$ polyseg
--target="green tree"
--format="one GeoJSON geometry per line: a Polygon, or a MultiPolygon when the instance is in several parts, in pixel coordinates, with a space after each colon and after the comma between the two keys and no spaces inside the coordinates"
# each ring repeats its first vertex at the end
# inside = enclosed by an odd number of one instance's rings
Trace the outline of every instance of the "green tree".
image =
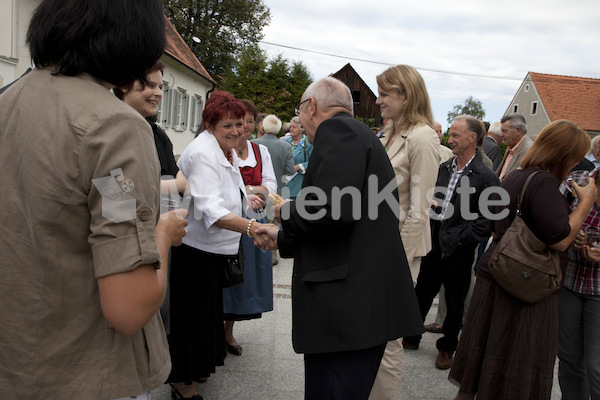
{"type": "Polygon", "coordinates": [[[481,101],[475,99],[470,95],[465,101],[464,105],[455,105],[452,111],[448,112],[448,116],[447,120],[449,125],[451,124],[456,116],[465,114],[470,115],[478,119],[482,120],[485,116],[485,112],[482,105],[481,101]]]}
{"type": "MultiPolygon", "coordinates": [[[[312,82],[311,76],[309,71],[305,64],[299,61],[296,61],[292,63],[290,70],[289,82],[290,86],[290,91],[292,98],[299,102],[301,97],[305,90],[312,82]]],[[[294,107],[297,105],[296,103],[294,107]]]]}
{"type": "Polygon", "coordinates": [[[232,70],[225,74],[221,80],[220,89],[229,91],[239,98],[247,98],[255,103],[260,112],[276,115],[284,121],[289,121],[294,115],[294,109],[299,102],[302,94],[306,88],[312,81],[307,67],[301,61],[291,62],[280,55],[270,59],[258,46],[254,45],[247,48],[241,53],[239,58],[234,64],[232,70]]]}
{"type": "Polygon", "coordinates": [[[163,0],[164,8],[167,16],[213,78],[223,74],[231,69],[237,56],[248,46],[256,43],[263,38],[262,29],[269,24],[271,16],[270,10],[261,0],[163,0]],[[200,38],[200,43],[196,44],[192,37],[200,38]]]}

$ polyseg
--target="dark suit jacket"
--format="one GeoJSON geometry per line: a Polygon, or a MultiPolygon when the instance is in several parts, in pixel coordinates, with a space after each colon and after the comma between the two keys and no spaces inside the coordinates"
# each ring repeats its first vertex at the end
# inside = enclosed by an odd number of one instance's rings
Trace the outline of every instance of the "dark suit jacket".
{"type": "Polygon", "coordinates": [[[493,164],[492,171],[496,171],[502,159],[502,154],[500,146],[496,142],[491,136],[486,136],[483,142],[483,146],[485,153],[491,160],[493,164]]]}
{"type": "MultiPolygon", "coordinates": [[[[347,114],[338,114],[320,124],[316,132],[313,154],[303,184],[303,188],[316,187],[324,192],[323,201],[314,201],[319,204],[304,207],[309,214],[321,212],[320,218],[313,221],[301,212],[300,195],[297,202],[286,203],[282,208],[283,222],[278,242],[282,257],[294,256],[294,268],[292,282],[292,335],[294,350],[299,353],[321,353],[347,351],[370,348],[399,337],[416,335],[424,330],[398,227],[399,220],[386,201],[378,203],[377,195],[368,196],[368,184],[376,179],[374,193],[380,193],[389,184],[388,196],[397,202],[397,187],[393,170],[383,147],[370,129],[347,114]],[[359,194],[353,210],[351,194],[344,195],[338,208],[332,195],[337,188],[353,188],[359,194]],[[368,217],[369,208],[372,212],[373,218],[368,217]],[[339,209],[339,219],[334,215],[339,209]]],[[[313,194],[306,198],[313,200],[318,197],[313,194]]]]}
{"type": "MultiPolygon", "coordinates": [[[[480,153],[476,152],[474,158],[465,169],[451,196],[450,203],[454,212],[446,212],[445,219],[440,222],[436,221],[432,223],[440,223],[439,236],[439,242],[443,257],[452,255],[461,242],[463,246],[470,246],[474,248],[480,243],[486,241],[490,237],[489,220],[485,218],[481,212],[480,203],[480,197],[487,188],[501,185],[497,175],[484,164],[480,153]],[[468,183],[473,192],[468,192],[468,199],[463,199],[458,189],[468,183]],[[465,219],[461,211],[463,202],[467,205],[469,214],[473,214],[472,219],[465,219]],[[462,181],[462,177],[467,177],[468,181],[462,181]]],[[[437,188],[448,188],[452,175],[452,166],[453,160],[451,159],[440,165],[436,184],[437,188]]],[[[434,195],[434,199],[439,205],[443,204],[446,195],[445,191],[434,195]]],[[[435,214],[439,214],[441,209],[435,209],[435,214]]]]}

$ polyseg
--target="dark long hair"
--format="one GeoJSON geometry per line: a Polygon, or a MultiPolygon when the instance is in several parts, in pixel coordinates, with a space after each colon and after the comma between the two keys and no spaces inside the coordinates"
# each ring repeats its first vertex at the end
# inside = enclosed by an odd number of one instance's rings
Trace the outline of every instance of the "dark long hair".
{"type": "Polygon", "coordinates": [[[56,66],[55,73],[70,76],[87,73],[98,79],[120,86],[138,80],[144,80],[149,68],[153,66],[164,51],[165,43],[164,12],[160,0],[44,0],[37,8],[32,17],[27,34],[27,41],[33,61],[37,67],[56,66]]]}
{"type": "MultiPolygon", "coordinates": [[[[143,90],[148,83],[147,77],[151,74],[156,71],[160,71],[163,76],[166,65],[159,59],[153,66],[148,69],[146,77],[142,80],[138,80],[143,90]]],[[[132,82],[125,85],[113,88],[113,91],[116,97],[118,97],[121,101],[125,96],[125,90],[131,90],[136,82],[132,82]]]]}

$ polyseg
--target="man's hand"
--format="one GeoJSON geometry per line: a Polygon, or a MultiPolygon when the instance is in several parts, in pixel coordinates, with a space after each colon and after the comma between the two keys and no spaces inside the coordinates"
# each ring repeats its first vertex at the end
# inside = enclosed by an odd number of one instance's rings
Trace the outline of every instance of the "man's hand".
{"type": "Polygon", "coordinates": [[[279,204],[274,205],[272,209],[273,209],[274,214],[274,218],[280,223],[281,223],[281,219],[280,210],[283,205],[283,204],[293,201],[290,199],[288,199],[279,204]]]}
{"type": "Polygon", "coordinates": [[[596,249],[591,249],[588,245],[584,245],[581,249],[582,254],[585,259],[596,263],[600,262],[600,252],[596,249]]]}
{"type": "Polygon", "coordinates": [[[254,242],[255,246],[259,247],[266,250],[272,250],[277,249],[277,239],[279,231],[278,227],[272,224],[259,224],[259,226],[254,232],[254,242]]]}

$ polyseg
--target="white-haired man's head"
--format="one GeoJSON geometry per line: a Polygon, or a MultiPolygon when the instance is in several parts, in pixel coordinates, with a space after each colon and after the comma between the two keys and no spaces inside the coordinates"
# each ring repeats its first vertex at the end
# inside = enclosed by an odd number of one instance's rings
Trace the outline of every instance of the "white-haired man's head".
{"type": "Polygon", "coordinates": [[[502,142],[501,141],[501,125],[502,125],[500,121],[496,121],[491,124],[488,130],[488,136],[490,136],[498,143],[502,142]]]}
{"type": "Polygon", "coordinates": [[[346,84],[332,77],[326,77],[316,81],[309,85],[302,96],[301,101],[297,109],[297,113],[310,143],[314,143],[314,138],[318,127],[323,121],[332,117],[338,113],[345,113],[354,116],[352,93],[346,84]]]}
{"type": "Polygon", "coordinates": [[[282,126],[282,122],[277,116],[273,115],[269,115],[264,118],[263,123],[263,128],[266,134],[272,134],[277,135],[280,131],[282,126]]]}

